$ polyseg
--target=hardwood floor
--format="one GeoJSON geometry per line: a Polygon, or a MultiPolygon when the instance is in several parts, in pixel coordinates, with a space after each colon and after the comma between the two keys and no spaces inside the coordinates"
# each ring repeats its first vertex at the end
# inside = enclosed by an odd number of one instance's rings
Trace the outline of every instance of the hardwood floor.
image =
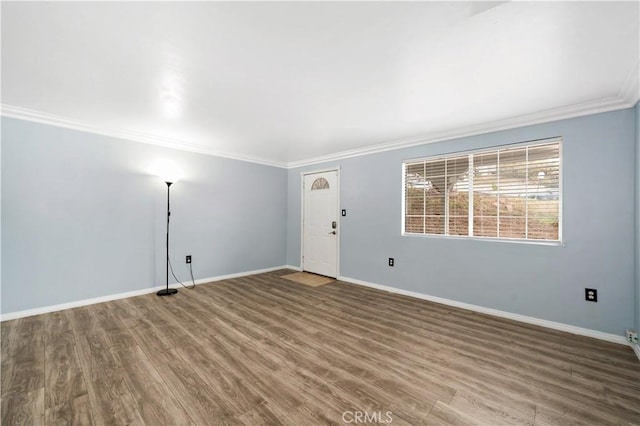
{"type": "Polygon", "coordinates": [[[216,424],[360,424],[358,420],[370,423],[454,425],[501,425],[640,424],[640,364],[630,348],[340,282],[313,289],[279,277],[292,271],[281,271],[201,285],[192,291],[182,289],[176,296],[160,298],[152,294],[1,323],[2,353],[2,425],[27,424],[145,424],[149,425],[216,424]]]}

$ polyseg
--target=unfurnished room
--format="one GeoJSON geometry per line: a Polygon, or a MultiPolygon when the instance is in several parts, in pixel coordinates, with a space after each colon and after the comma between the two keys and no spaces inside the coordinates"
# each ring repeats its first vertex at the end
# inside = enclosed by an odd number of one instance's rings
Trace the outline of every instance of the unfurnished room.
{"type": "Polygon", "coordinates": [[[43,2],[1,1],[0,184],[0,425],[536,425],[640,425],[640,1],[245,2],[241,1],[43,2]]]}

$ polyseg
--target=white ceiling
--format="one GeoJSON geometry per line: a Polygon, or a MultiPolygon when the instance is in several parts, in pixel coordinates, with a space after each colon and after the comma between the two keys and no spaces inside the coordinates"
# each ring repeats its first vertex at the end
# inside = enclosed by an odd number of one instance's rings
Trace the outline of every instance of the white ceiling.
{"type": "Polygon", "coordinates": [[[287,166],[347,151],[353,153],[538,121],[630,106],[638,100],[639,2],[575,2],[465,2],[386,3],[382,2],[185,3],[155,2],[131,3],[15,3],[2,1],[2,113],[192,150],[287,166]]]}

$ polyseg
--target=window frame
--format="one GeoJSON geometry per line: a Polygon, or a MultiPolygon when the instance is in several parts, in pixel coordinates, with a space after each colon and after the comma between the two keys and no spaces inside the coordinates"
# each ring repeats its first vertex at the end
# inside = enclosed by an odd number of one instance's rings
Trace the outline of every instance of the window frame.
{"type": "MultiPolygon", "coordinates": [[[[406,159],[402,161],[401,174],[402,187],[401,196],[401,236],[424,238],[435,238],[459,240],[471,240],[484,241],[517,243],[541,245],[556,246],[565,246],[563,235],[563,226],[564,222],[563,217],[564,204],[563,169],[563,147],[564,145],[562,136],[553,137],[521,142],[501,144],[477,149],[458,151],[452,151],[442,154],[406,159]],[[406,168],[409,163],[416,163],[424,161],[434,161],[448,159],[460,156],[496,152],[500,150],[505,149],[524,147],[533,147],[558,142],[558,165],[559,169],[558,176],[559,181],[558,184],[558,240],[552,240],[482,236],[466,235],[453,235],[405,232],[406,212],[406,168]]],[[[471,195],[473,191],[471,188],[471,195]]],[[[444,219],[447,221],[448,217],[444,219]]]]}

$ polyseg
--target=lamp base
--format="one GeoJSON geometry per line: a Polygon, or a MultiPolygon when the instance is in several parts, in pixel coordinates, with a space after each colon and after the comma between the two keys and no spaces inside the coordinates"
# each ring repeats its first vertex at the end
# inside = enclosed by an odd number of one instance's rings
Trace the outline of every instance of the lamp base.
{"type": "Polygon", "coordinates": [[[178,293],[178,290],[176,289],[162,289],[156,293],[158,297],[159,296],[169,296],[178,293]]]}

